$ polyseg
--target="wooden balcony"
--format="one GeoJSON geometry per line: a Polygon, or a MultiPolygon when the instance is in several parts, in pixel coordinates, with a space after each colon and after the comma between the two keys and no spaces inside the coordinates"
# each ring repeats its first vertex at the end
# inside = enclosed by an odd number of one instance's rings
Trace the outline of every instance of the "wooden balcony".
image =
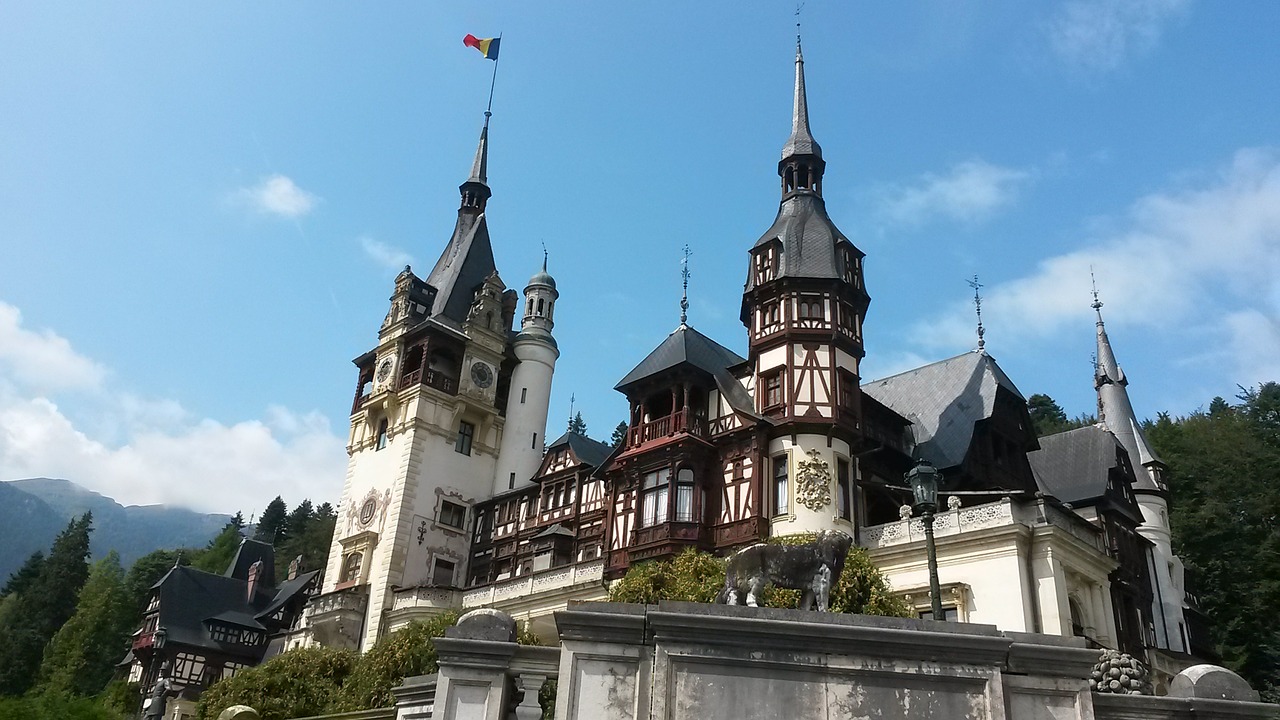
{"type": "Polygon", "coordinates": [[[707,427],[705,419],[696,417],[691,413],[680,410],[670,415],[658,418],[629,429],[627,448],[634,448],[649,443],[684,433],[706,438],[708,434],[707,427]]]}
{"type": "Polygon", "coordinates": [[[456,395],[458,390],[458,379],[436,370],[426,369],[418,369],[403,376],[400,383],[400,389],[419,384],[426,385],[451,395],[456,395]]]}

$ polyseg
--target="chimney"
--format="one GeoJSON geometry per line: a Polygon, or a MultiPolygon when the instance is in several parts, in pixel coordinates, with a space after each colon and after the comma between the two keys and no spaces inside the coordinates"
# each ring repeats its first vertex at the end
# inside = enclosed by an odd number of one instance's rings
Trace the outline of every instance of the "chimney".
{"type": "Polygon", "coordinates": [[[296,578],[300,569],[302,561],[302,556],[298,555],[290,564],[288,568],[288,580],[292,580],[296,578]]]}
{"type": "Polygon", "coordinates": [[[259,577],[263,564],[260,559],[251,565],[248,571],[247,578],[247,602],[252,603],[257,587],[259,577]]]}

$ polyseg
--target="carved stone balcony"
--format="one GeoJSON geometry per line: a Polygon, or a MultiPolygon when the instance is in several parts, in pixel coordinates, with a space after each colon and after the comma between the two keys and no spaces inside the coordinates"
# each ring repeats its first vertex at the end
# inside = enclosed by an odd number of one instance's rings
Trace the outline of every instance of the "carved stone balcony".
{"type": "Polygon", "coordinates": [[[600,559],[542,571],[497,582],[492,584],[467,590],[462,596],[462,607],[467,609],[486,606],[495,606],[501,609],[503,601],[529,596],[535,593],[544,593],[556,590],[564,590],[585,584],[599,584],[603,578],[604,560],[600,559]]]}
{"type": "Polygon", "coordinates": [[[315,639],[322,644],[329,646],[357,648],[364,630],[364,622],[369,590],[368,585],[359,585],[315,596],[308,601],[304,614],[306,625],[315,639]]]}

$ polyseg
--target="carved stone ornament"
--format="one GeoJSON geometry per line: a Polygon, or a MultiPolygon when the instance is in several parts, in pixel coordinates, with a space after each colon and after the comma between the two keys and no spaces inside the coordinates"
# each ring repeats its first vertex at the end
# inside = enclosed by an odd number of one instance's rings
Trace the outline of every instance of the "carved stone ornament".
{"type": "Polygon", "coordinates": [[[830,490],[831,475],[829,463],[822,459],[817,449],[808,450],[808,459],[798,462],[797,484],[796,494],[798,502],[811,510],[817,511],[831,503],[830,490]]]}
{"type": "Polygon", "coordinates": [[[377,515],[380,503],[381,497],[379,493],[376,489],[371,489],[356,506],[356,525],[362,530],[366,529],[370,526],[377,515]]]}

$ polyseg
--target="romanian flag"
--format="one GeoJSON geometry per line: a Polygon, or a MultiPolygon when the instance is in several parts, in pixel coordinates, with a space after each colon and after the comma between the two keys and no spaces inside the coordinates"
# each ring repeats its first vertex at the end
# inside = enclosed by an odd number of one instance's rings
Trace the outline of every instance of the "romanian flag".
{"type": "Polygon", "coordinates": [[[499,51],[500,38],[478,38],[468,33],[463,40],[464,46],[473,47],[480,51],[486,59],[497,60],[499,51]]]}

